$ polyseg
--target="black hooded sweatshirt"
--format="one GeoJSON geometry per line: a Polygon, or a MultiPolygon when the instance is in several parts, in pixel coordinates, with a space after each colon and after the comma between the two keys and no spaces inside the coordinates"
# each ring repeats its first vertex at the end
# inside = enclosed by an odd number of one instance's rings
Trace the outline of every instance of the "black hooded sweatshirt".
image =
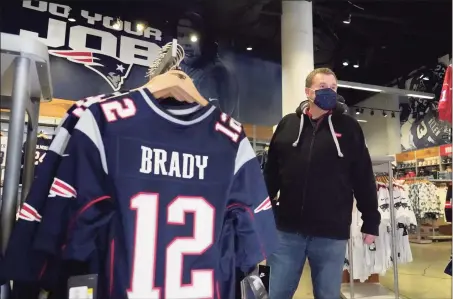
{"type": "Polygon", "coordinates": [[[270,197],[274,199],[280,191],[278,201],[273,201],[278,230],[297,233],[309,236],[337,239],[348,239],[350,235],[350,227],[352,215],[353,200],[355,196],[357,203],[357,208],[362,214],[363,223],[361,232],[377,236],[379,232],[380,217],[375,180],[371,160],[360,125],[355,119],[348,115],[336,110],[332,113],[327,114],[316,120],[311,119],[308,109],[302,105],[295,112],[285,116],[279,123],[270,143],[268,158],[264,171],[265,179],[270,197]]]}

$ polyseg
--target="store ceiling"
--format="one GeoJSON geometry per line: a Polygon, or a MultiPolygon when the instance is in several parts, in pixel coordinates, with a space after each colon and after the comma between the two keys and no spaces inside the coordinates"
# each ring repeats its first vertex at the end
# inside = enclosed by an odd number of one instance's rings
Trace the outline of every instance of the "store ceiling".
{"type": "MultiPolygon", "coordinates": [[[[315,66],[328,66],[334,69],[341,80],[388,86],[395,79],[400,78],[425,65],[434,65],[439,57],[452,52],[452,0],[427,0],[423,1],[407,0],[376,1],[344,0],[313,0],[315,66]],[[349,67],[342,66],[345,59],[349,59],[349,67]],[[342,23],[351,15],[350,25],[342,23]],[[359,68],[352,67],[353,63],[359,63],[359,68]]],[[[96,6],[93,11],[97,10],[115,16],[132,20],[143,20],[152,23],[148,18],[164,18],[167,24],[174,24],[183,11],[192,10],[201,12],[208,26],[220,40],[225,40],[238,51],[246,52],[246,47],[253,46],[253,51],[246,53],[279,62],[281,55],[281,36],[280,32],[281,16],[281,0],[149,0],[136,2],[122,1],[116,4],[105,5],[108,1],[78,1],[77,5],[89,10],[91,6],[96,6]]],[[[349,90],[341,90],[348,104],[352,105],[363,100],[371,94],[349,90]]]]}

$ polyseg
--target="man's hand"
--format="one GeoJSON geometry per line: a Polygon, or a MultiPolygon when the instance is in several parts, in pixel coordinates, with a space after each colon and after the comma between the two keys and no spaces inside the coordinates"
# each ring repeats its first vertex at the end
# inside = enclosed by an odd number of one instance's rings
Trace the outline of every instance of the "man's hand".
{"type": "Polygon", "coordinates": [[[366,245],[370,245],[375,241],[376,237],[376,236],[368,234],[363,233],[362,235],[363,237],[363,241],[366,245]]]}

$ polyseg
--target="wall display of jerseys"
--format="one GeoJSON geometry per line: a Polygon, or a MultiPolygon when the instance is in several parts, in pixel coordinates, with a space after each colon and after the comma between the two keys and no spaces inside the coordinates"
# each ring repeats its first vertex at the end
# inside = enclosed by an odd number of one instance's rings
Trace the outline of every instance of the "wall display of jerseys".
{"type": "MultiPolygon", "coordinates": [[[[354,203],[353,213],[351,227],[351,238],[352,248],[348,247],[346,252],[344,269],[349,270],[349,250],[352,249],[353,261],[353,274],[354,278],[364,282],[373,274],[385,275],[386,271],[392,267],[392,254],[391,243],[392,241],[390,221],[390,196],[387,183],[377,182],[377,189],[379,204],[379,209],[381,216],[381,224],[379,228],[379,235],[371,246],[364,244],[362,234],[360,230],[362,225],[361,214],[354,203]]],[[[408,230],[411,225],[417,225],[416,219],[406,192],[403,186],[394,182],[393,185],[393,190],[395,213],[397,228],[396,246],[398,254],[397,260],[399,264],[409,263],[413,260],[409,242],[408,230]]]]}
{"type": "Polygon", "coordinates": [[[447,95],[443,90],[443,84],[447,68],[447,66],[440,58],[437,64],[416,71],[410,74],[410,79],[407,80],[406,84],[402,84],[401,88],[409,89],[415,91],[426,92],[435,94],[435,99],[409,98],[409,103],[400,104],[401,142],[401,147],[402,151],[406,151],[424,148],[451,143],[451,133],[452,127],[450,121],[444,120],[448,113],[445,108],[440,111],[441,115],[439,119],[439,102],[443,97],[447,95]]]}
{"type": "Polygon", "coordinates": [[[421,179],[421,180],[415,179],[417,180],[409,180],[405,181],[408,191],[408,195],[416,217],[419,219],[435,220],[444,217],[444,212],[445,202],[447,195],[447,187],[441,187],[439,188],[430,181],[421,179]]]}
{"type": "Polygon", "coordinates": [[[154,299],[187,298],[197,299],[202,298],[225,299],[234,298],[236,269],[248,274],[276,248],[277,233],[271,205],[258,160],[241,124],[208,102],[206,106],[186,103],[175,105],[175,100],[159,100],[145,87],[106,99],[103,95],[80,101],[69,110],[39,169],[10,238],[5,256],[0,267],[0,278],[13,281],[16,298],[36,299],[43,288],[50,292],[49,298],[66,298],[68,278],[73,275],[98,274],[97,298],[107,299],[146,298],[154,299]]]}

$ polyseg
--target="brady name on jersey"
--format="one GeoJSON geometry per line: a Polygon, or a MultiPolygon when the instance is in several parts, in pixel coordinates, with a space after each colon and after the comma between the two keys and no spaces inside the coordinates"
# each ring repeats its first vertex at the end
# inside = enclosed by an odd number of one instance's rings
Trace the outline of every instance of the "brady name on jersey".
{"type": "Polygon", "coordinates": [[[196,155],[174,151],[168,153],[165,149],[152,148],[141,145],[141,151],[142,157],[140,171],[141,173],[148,174],[168,176],[187,179],[197,178],[203,181],[205,174],[204,170],[208,165],[208,156],[196,155]]]}

